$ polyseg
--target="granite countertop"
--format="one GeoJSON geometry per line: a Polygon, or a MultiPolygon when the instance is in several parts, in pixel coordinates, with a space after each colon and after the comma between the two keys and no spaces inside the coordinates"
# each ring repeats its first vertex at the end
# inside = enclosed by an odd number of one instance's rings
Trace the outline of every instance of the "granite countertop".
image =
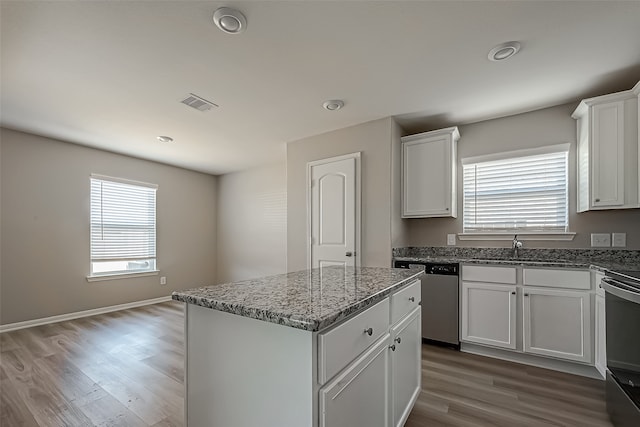
{"type": "Polygon", "coordinates": [[[640,250],[609,250],[587,249],[521,249],[521,255],[517,258],[512,257],[512,249],[504,248],[465,248],[443,247],[408,247],[406,248],[394,248],[393,252],[394,260],[403,261],[482,264],[506,265],[536,267],[567,268],[585,269],[590,268],[605,271],[609,270],[616,271],[627,270],[640,271],[640,250]]]}
{"type": "Polygon", "coordinates": [[[429,262],[436,263],[456,263],[479,264],[504,265],[511,266],[549,267],[566,268],[592,268],[590,267],[602,268],[586,262],[564,260],[555,261],[545,260],[510,259],[492,259],[470,258],[446,257],[395,257],[394,260],[401,261],[429,262]]]}
{"type": "Polygon", "coordinates": [[[256,279],[203,287],[182,291],[173,292],[171,299],[299,329],[311,331],[320,331],[383,299],[395,290],[407,284],[422,274],[420,270],[415,270],[369,267],[326,267],[322,269],[306,270],[256,279]]]}

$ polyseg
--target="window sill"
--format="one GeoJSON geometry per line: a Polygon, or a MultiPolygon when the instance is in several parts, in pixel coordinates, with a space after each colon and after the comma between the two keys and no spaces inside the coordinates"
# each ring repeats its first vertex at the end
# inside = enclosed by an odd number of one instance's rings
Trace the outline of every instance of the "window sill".
{"type": "Polygon", "coordinates": [[[474,233],[458,233],[458,239],[462,241],[468,240],[469,241],[487,240],[506,241],[513,240],[515,234],[517,234],[519,241],[569,241],[573,240],[576,234],[575,232],[497,232],[493,233],[489,232],[478,232],[474,233]]]}
{"type": "Polygon", "coordinates": [[[118,273],[101,275],[87,276],[86,278],[88,282],[100,281],[115,280],[129,278],[141,277],[148,276],[157,276],[160,270],[153,270],[151,271],[145,271],[133,273],[118,273]]]}

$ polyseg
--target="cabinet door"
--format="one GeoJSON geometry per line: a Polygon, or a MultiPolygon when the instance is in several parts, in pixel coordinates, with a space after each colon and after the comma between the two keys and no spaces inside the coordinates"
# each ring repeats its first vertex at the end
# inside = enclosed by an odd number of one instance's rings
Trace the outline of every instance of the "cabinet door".
{"type": "Polygon", "coordinates": [[[590,134],[589,130],[590,120],[585,115],[577,119],[577,204],[576,208],[577,212],[589,211],[591,204],[590,179],[590,161],[591,157],[590,150],[590,134]]]}
{"type": "Polygon", "coordinates": [[[333,380],[320,390],[319,397],[320,427],[358,426],[387,427],[389,420],[389,400],[388,396],[389,384],[389,355],[390,335],[387,334],[333,380]]]}
{"type": "Polygon", "coordinates": [[[624,195],[624,145],[624,101],[619,101],[594,105],[592,112],[593,117],[592,124],[592,203],[593,207],[606,207],[621,206],[625,204],[624,195]]]}
{"type": "Polygon", "coordinates": [[[583,362],[591,362],[590,292],[564,291],[545,289],[524,289],[523,301],[524,352],[583,362]]]}
{"type": "Polygon", "coordinates": [[[488,345],[510,349],[516,349],[516,286],[475,282],[462,282],[462,334],[461,341],[488,345]]]}
{"type": "Polygon", "coordinates": [[[421,382],[421,308],[417,307],[391,330],[392,345],[391,350],[391,398],[392,426],[397,427],[403,426],[420,392],[421,382]]]}
{"type": "Polygon", "coordinates": [[[595,318],[595,366],[604,379],[606,371],[606,336],[605,297],[600,295],[596,295],[595,300],[595,311],[596,309],[595,318]]]}
{"type": "Polygon", "coordinates": [[[447,216],[456,217],[457,213],[453,207],[454,200],[452,182],[453,177],[452,168],[454,168],[453,161],[454,143],[450,135],[440,135],[440,136],[409,142],[403,142],[402,146],[403,156],[403,206],[402,217],[442,217],[447,216]]]}

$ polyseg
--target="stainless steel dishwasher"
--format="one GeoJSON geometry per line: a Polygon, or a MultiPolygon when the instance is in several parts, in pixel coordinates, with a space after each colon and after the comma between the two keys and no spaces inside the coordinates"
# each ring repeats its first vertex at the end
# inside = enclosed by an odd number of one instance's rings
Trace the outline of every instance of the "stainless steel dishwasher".
{"type": "Polygon", "coordinates": [[[438,263],[407,261],[394,261],[394,268],[410,268],[415,267],[424,268],[425,274],[421,280],[422,298],[422,337],[425,341],[454,347],[459,349],[460,345],[459,338],[459,285],[458,281],[459,271],[459,263],[438,263]]]}

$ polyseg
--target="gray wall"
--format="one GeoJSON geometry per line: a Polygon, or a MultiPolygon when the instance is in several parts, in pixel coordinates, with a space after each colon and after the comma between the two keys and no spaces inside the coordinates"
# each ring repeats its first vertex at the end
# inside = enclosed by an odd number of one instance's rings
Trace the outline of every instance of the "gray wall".
{"type": "MultiPolygon", "coordinates": [[[[459,233],[462,229],[461,198],[459,218],[400,219],[400,136],[404,133],[391,117],[319,135],[288,144],[286,162],[217,177],[5,129],[0,132],[0,324],[5,324],[169,295],[173,290],[306,268],[306,164],[310,161],[362,151],[362,266],[390,266],[391,247],[412,246],[446,246],[446,233],[459,233]],[[89,266],[89,176],[91,172],[158,183],[158,261],[161,274],[168,277],[168,286],[160,286],[158,276],[97,282],[86,282],[89,266]]],[[[628,249],[640,249],[640,209],[575,213],[575,121],[569,117],[576,104],[569,104],[524,114],[460,126],[459,158],[560,143],[570,142],[570,230],[579,233],[572,242],[526,241],[525,247],[589,247],[589,232],[626,232],[628,249]]],[[[506,242],[484,241],[457,242],[461,246],[505,246],[506,242]]]]}
{"type": "Polygon", "coordinates": [[[390,154],[391,158],[391,231],[392,247],[403,247],[408,239],[409,227],[410,222],[402,218],[402,171],[401,164],[402,160],[401,137],[403,134],[403,129],[394,121],[392,121],[392,131],[391,150],[390,154]]]}
{"type": "Polygon", "coordinates": [[[215,283],[216,242],[216,177],[24,133],[3,129],[0,134],[1,176],[1,310],[0,323],[5,324],[170,295],[171,291],[215,283]],[[160,286],[158,276],[91,282],[87,282],[86,277],[89,272],[89,177],[92,172],[158,184],[157,203],[157,256],[160,275],[167,277],[168,285],[160,286]]]}
{"type": "MultiPolygon", "coordinates": [[[[458,146],[458,218],[406,219],[407,232],[395,246],[446,246],[446,233],[460,233],[462,229],[462,169],[460,159],[468,157],[562,143],[570,143],[569,164],[569,230],[578,233],[573,241],[525,241],[525,247],[547,247],[586,248],[590,247],[590,232],[627,232],[627,249],[640,249],[640,209],[599,211],[595,212],[576,213],[576,122],[570,116],[578,103],[573,103],[518,115],[486,121],[459,127],[461,136],[458,146]]],[[[501,247],[510,243],[494,241],[458,241],[459,246],[501,247]]]]}
{"type": "Polygon", "coordinates": [[[222,175],[218,177],[218,200],[217,279],[219,283],[241,280],[286,272],[287,185],[286,180],[286,163],[282,162],[250,169],[246,171],[222,175]]]}
{"type": "Polygon", "coordinates": [[[385,118],[307,138],[287,145],[287,267],[290,272],[307,268],[306,225],[307,213],[306,196],[306,166],[308,162],[356,152],[362,152],[361,162],[362,172],[362,257],[360,261],[362,266],[391,266],[391,146],[393,123],[392,118],[385,118]]]}

